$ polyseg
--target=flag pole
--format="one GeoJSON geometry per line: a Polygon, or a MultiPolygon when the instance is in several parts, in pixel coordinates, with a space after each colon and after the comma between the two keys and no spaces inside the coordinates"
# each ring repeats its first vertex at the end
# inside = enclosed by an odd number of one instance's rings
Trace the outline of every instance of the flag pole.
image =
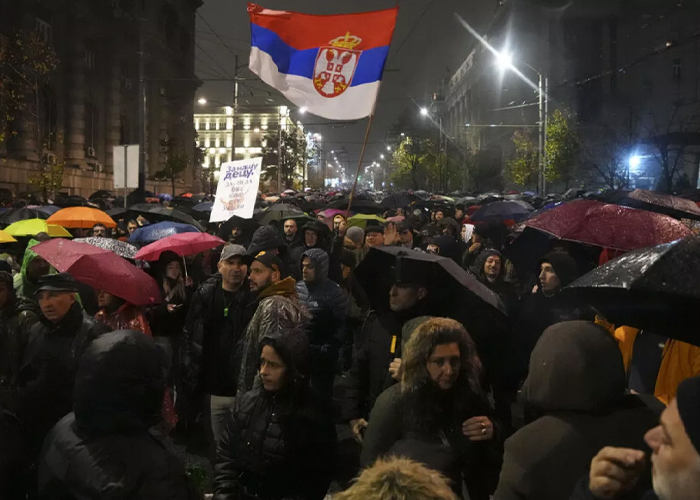
{"type": "Polygon", "coordinates": [[[374,109],[372,113],[369,117],[368,121],[365,135],[361,151],[357,169],[352,190],[351,191],[346,212],[346,217],[350,217],[350,211],[352,204],[357,185],[358,180],[363,161],[366,148],[371,129],[371,127],[374,115],[374,109]]]}

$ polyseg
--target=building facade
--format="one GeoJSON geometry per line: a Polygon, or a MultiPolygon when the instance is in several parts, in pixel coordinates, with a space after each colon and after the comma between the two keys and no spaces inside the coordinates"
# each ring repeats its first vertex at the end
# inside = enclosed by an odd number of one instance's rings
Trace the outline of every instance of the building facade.
{"type": "MultiPolygon", "coordinates": [[[[113,145],[140,143],[140,110],[139,83],[143,77],[145,88],[145,164],[147,180],[146,189],[159,191],[169,184],[153,181],[155,174],[165,166],[169,154],[180,153],[192,157],[194,150],[193,104],[195,91],[201,83],[194,74],[195,13],[202,0],[108,0],[93,2],[86,0],[1,0],[0,32],[11,37],[17,32],[36,33],[55,50],[59,63],[48,84],[42,88],[37,114],[26,113],[11,124],[13,130],[6,142],[0,144],[0,185],[19,193],[32,190],[28,179],[40,169],[40,164],[65,164],[63,185],[59,191],[86,196],[99,189],[113,190],[113,145]],[[144,43],[145,73],[139,74],[140,36],[144,43]],[[36,135],[35,118],[38,114],[41,125],[41,138],[36,135]]],[[[191,164],[180,180],[183,191],[197,188],[195,166],[191,164]]]]}

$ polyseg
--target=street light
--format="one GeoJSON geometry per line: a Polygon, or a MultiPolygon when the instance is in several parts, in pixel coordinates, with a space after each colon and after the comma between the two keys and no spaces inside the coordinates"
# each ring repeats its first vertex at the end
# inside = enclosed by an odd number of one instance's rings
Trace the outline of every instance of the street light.
{"type": "Polygon", "coordinates": [[[387,146],[387,151],[391,151],[392,150],[390,146],[387,146]]]}
{"type": "Polygon", "coordinates": [[[514,68],[512,54],[507,52],[503,51],[496,53],[496,58],[498,66],[503,70],[508,70],[514,68]]]}
{"type": "Polygon", "coordinates": [[[421,115],[426,116],[429,114],[429,110],[427,108],[423,107],[420,110],[421,115]]]}
{"type": "Polygon", "coordinates": [[[634,155],[629,158],[629,166],[631,170],[637,170],[640,165],[642,160],[642,156],[634,155]]]}
{"type": "Polygon", "coordinates": [[[380,157],[382,160],[385,159],[385,155],[383,154],[381,154],[380,157]]]}
{"type": "Polygon", "coordinates": [[[307,108],[306,107],[303,107],[299,108],[300,115],[301,114],[305,114],[307,112],[307,108]]]}
{"type": "Polygon", "coordinates": [[[207,103],[207,99],[203,97],[200,97],[197,102],[201,105],[206,105],[207,103]]]}

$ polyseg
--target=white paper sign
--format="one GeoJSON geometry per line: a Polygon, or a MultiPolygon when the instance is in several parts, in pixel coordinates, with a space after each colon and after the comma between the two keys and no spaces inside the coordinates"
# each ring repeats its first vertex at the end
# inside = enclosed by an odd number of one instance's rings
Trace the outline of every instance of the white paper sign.
{"type": "Polygon", "coordinates": [[[223,222],[235,215],[247,219],[252,218],[257,195],[262,164],[262,157],[225,163],[221,165],[217,190],[209,222],[223,222]]]}
{"type": "Polygon", "coordinates": [[[113,147],[113,171],[114,189],[134,188],[138,188],[139,158],[139,150],[140,148],[138,144],[132,145],[122,145],[113,147]]]}

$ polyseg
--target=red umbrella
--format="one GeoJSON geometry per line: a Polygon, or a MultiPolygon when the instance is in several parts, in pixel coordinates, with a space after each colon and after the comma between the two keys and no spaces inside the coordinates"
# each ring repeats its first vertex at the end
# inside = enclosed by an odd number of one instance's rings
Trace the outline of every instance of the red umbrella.
{"type": "Polygon", "coordinates": [[[63,239],[54,239],[37,245],[31,249],[60,271],[69,273],[77,280],[90,286],[97,290],[102,290],[136,305],[149,305],[161,302],[161,295],[157,284],[153,278],[121,257],[110,251],[99,248],[86,243],[81,243],[63,239]]]}
{"type": "Polygon", "coordinates": [[[195,254],[225,244],[224,240],[206,233],[180,233],[162,239],[148,245],[140,249],[135,258],[147,261],[154,261],[159,259],[161,254],[166,251],[171,251],[181,256],[186,256],[195,254]]]}
{"type": "Polygon", "coordinates": [[[625,251],[648,247],[677,240],[693,234],[686,225],[668,216],[657,213],[589,200],[580,200],[561,205],[524,222],[524,225],[546,232],[562,239],[625,251]]]}

